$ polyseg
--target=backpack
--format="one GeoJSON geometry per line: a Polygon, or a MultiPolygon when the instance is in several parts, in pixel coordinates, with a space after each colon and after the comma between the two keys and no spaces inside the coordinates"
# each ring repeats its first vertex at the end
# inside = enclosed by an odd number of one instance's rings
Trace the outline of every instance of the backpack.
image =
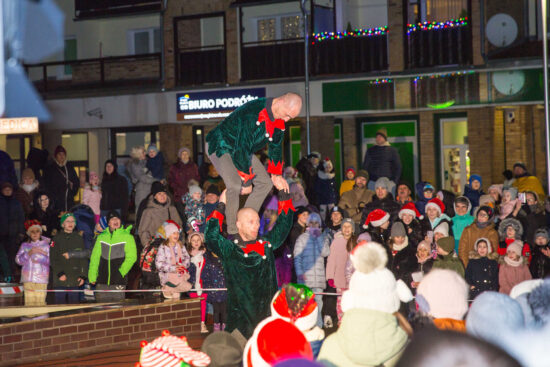
{"type": "Polygon", "coordinates": [[[161,238],[155,238],[148,246],[144,247],[141,253],[140,258],[140,268],[142,272],[146,272],[157,273],[156,264],[155,262],[159,247],[165,240],[161,238]]]}

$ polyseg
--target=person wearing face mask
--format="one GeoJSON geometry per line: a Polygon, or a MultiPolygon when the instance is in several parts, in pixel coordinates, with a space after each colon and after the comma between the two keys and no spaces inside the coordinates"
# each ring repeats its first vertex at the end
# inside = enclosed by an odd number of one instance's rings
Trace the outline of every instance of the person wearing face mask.
{"type": "MultiPolygon", "coordinates": [[[[308,219],[306,232],[298,237],[294,249],[294,263],[298,282],[307,286],[316,294],[315,299],[319,308],[322,309],[323,304],[321,292],[326,288],[325,258],[330,255],[330,238],[322,233],[321,226],[322,222],[320,216],[316,213],[311,213],[308,219]]],[[[317,326],[323,328],[322,314],[318,314],[317,326]]]]}
{"type": "Polygon", "coordinates": [[[22,173],[22,181],[19,186],[19,187],[15,193],[15,197],[21,204],[27,219],[33,211],[33,201],[34,195],[38,189],[39,185],[38,181],[35,178],[34,172],[29,168],[25,168],[22,173]]]}
{"type": "Polygon", "coordinates": [[[224,217],[227,190],[220,197],[220,202],[217,208],[207,219],[207,224],[205,232],[205,243],[207,249],[217,255],[223,267],[227,289],[227,312],[229,316],[225,330],[231,332],[237,328],[245,338],[250,338],[257,324],[270,314],[271,301],[278,289],[277,284],[274,253],[283,243],[292,225],[294,210],[289,194],[283,191],[279,191],[278,216],[275,226],[264,236],[258,237],[260,219],[257,212],[250,208],[243,208],[238,211],[236,224],[238,229],[238,234],[232,241],[222,236],[222,225],[224,217]]]}

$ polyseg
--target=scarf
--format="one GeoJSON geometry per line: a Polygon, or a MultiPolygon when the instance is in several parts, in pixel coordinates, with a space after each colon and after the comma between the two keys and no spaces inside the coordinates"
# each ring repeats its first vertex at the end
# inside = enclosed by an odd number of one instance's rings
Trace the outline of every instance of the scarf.
{"type": "Polygon", "coordinates": [[[29,193],[31,192],[38,187],[38,182],[36,181],[29,185],[25,184],[22,184],[21,186],[25,192],[29,193]]]}
{"type": "Polygon", "coordinates": [[[488,227],[492,222],[489,219],[487,222],[481,223],[476,220],[475,222],[477,227],[480,229],[483,229],[488,227]]]}
{"type": "Polygon", "coordinates": [[[521,256],[520,256],[519,260],[516,261],[511,259],[507,256],[504,257],[504,262],[508,265],[514,267],[518,267],[522,265],[523,264],[523,260],[521,256]]]}
{"type": "Polygon", "coordinates": [[[335,173],[334,172],[330,173],[326,173],[326,172],[320,170],[319,172],[318,170],[318,177],[323,180],[332,179],[335,177],[335,173]]]}
{"type": "Polygon", "coordinates": [[[500,210],[499,218],[502,220],[506,218],[508,215],[512,213],[515,207],[518,200],[517,198],[506,203],[501,203],[499,210],[500,210]]]}
{"type": "Polygon", "coordinates": [[[392,245],[393,251],[397,251],[398,252],[402,250],[408,246],[408,238],[409,237],[405,236],[405,240],[404,240],[403,244],[399,245],[395,244],[395,243],[392,245]]]}

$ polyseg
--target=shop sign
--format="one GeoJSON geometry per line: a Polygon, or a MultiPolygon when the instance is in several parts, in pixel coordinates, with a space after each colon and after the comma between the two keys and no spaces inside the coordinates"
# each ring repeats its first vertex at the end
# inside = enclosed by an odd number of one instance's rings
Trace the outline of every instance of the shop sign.
{"type": "Polygon", "coordinates": [[[177,93],[177,116],[178,120],[204,119],[211,119],[215,118],[222,119],[229,115],[232,111],[248,102],[265,96],[265,88],[254,88],[250,89],[242,89],[226,90],[203,92],[177,93]]]}
{"type": "Polygon", "coordinates": [[[18,118],[0,118],[0,134],[20,134],[37,133],[39,130],[39,126],[37,117],[22,117],[18,118]]]}

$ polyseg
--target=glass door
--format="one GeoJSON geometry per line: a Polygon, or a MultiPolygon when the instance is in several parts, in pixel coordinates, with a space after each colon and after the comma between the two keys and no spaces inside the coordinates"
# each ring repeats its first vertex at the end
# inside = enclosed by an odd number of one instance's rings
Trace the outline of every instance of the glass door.
{"type": "Polygon", "coordinates": [[[462,193],[464,185],[467,183],[470,175],[470,162],[469,153],[467,118],[462,118],[440,119],[441,143],[441,176],[442,188],[458,195],[462,193]]]}

